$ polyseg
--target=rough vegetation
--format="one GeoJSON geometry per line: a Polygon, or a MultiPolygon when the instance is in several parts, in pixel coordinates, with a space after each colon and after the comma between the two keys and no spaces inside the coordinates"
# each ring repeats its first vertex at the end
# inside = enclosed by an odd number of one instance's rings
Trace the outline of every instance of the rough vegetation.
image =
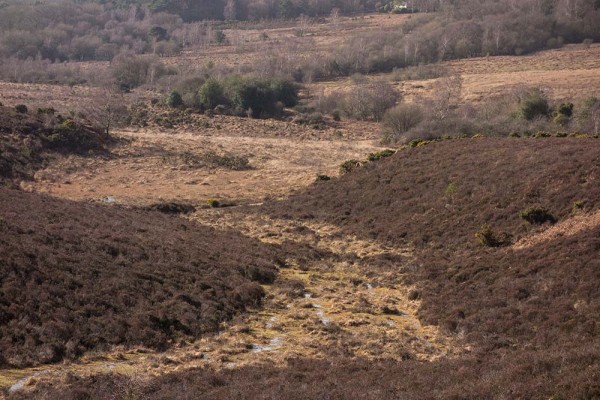
{"type": "Polygon", "coordinates": [[[29,1],[5,0],[0,6],[0,76],[4,106],[0,105],[0,389],[0,397],[54,399],[160,399],[183,398],[299,399],[468,398],[600,399],[600,292],[600,154],[600,102],[593,90],[599,80],[600,3],[596,0],[459,0],[379,0],[89,0],[29,1]],[[119,147],[109,133],[123,126],[119,147]]]}
{"type": "Polygon", "coordinates": [[[275,250],[238,234],[220,232],[156,212],[136,211],[104,206],[69,202],[9,189],[0,189],[0,285],[0,364],[20,367],[75,358],[90,350],[108,350],[113,345],[136,346],[164,349],[179,339],[193,339],[219,328],[219,324],[246,308],[259,305],[264,292],[259,283],[272,282],[275,278],[277,254],[275,250]]]}
{"type": "MultiPolygon", "coordinates": [[[[574,202],[584,199],[587,211],[597,209],[599,173],[595,139],[543,139],[469,139],[440,142],[404,150],[378,163],[371,163],[342,177],[334,184],[320,184],[284,203],[271,206],[277,215],[325,220],[343,227],[351,234],[378,239],[391,243],[412,243],[417,249],[418,258],[414,266],[399,266],[399,272],[406,274],[407,282],[419,285],[423,302],[420,314],[424,321],[441,326],[474,346],[474,352],[482,361],[504,353],[503,369],[525,368],[518,353],[527,352],[535,364],[551,357],[554,351],[568,351],[571,355],[587,353],[594,360],[600,355],[592,350],[600,342],[596,318],[600,301],[594,288],[600,280],[597,257],[598,227],[518,251],[503,246],[506,237],[522,238],[537,232],[533,225],[524,222],[522,217],[538,223],[570,218],[574,202]],[[475,234],[486,241],[491,247],[480,247],[475,234]]],[[[586,382],[590,372],[572,360],[573,381],[586,382]]],[[[567,393],[583,393],[585,387],[573,385],[567,393]]],[[[530,372],[532,385],[545,370],[530,372]]],[[[553,384],[543,390],[550,396],[553,392],[553,384]]],[[[529,386],[529,393],[540,393],[529,386]]]]}
{"type": "MultiPolygon", "coordinates": [[[[191,395],[201,398],[296,398],[382,398],[386,397],[427,398],[596,398],[599,393],[597,365],[600,359],[597,316],[600,311],[598,253],[600,226],[592,224],[565,236],[553,236],[526,247],[498,246],[482,247],[476,237],[478,231],[517,240],[537,235],[550,225],[532,225],[522,219],[523,210],[545,210],[559,221],[568,220],[575,211],[578,219],[598,210],[599,186],[598,155],[594,148],[596,139],[574,138],[523,139],[519,138],[489,139],[479,138],[426,143],[367,164],[336,179],[314,184],[309,190],[292,196],[289,200],[271,203],[259,211],[287,219],[333,223],[343,229],[339,238],[364,237],[396,246],[413,245],[416,259],[398,263],[383,257],[370,259],[370,268],[394,268],[405,284],[414,286],[408,298],[421,300],[420,316],[423,321],[437,324],[465,348],[460,356],[429,361],[349,358],[343,350],[330,345],[326,361],[292,356],[283,366],[257,365],[221,370],[205,367],[142,380],[115,374],[75,378],[51,385],[41,384],[26,395],[34,398],[59,397],[104,397],[108,393],[125,393],[159,399],[191,395]],[[423,169],[430,164],[437,168],[423,169]]],[[[397,312],[392,306],[381,312],[397,312]]]]}
{"type": "Polygon", "coordinates": [[[70,119],[57,114],[53,109],[39,109],[35,112],[27,110],[26,106],[15,109],[8,107],[0,106],[0,180],[30,178],[35,170],[43,165],[53,153],[71,153],[84,154],[101,151],[115,141],[110,136],[97,129],[77,123],[70,119]]]}

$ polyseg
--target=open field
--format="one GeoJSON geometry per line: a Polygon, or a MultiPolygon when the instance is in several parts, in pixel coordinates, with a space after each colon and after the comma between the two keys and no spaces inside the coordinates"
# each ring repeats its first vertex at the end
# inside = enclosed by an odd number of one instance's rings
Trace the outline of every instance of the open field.
{"type": "MultiPolygon", "coordinates": [[[[111,197],[117,204],[146,205],[162,201],[180,201],[201,205],[212,199],[237,203],[260,202],[266,197],[275,198],[288,195],[292,191],[306,186],[315,181],[317,174],[337,175],[341,163],[348,158],[359,158],[380,148],[374,140],[302,140],[291,138],[261,138],[238,136],[206,136],[201,133],[154,133],[156,132],[122,132],[129,142],[115,149],[111,157],[95,158],[73,156],[54,163],[37,173],[34,181],[21,184],[28,190],[46,192],[61,197],[77,200],[102,200],[111,197]],[[207,165],[202,162],[202,155],[208,153],[248,158],[250,168],[238,171],[215,165],[207,165]]],[[[284,126],[275,123],[275,129],[284,126]]]]}
{"type": "MultiPolygon", "coordinates": [[[[543,51],[532,55],[484,57],[442,62],[436,65],[448,74],[459,74],[463,79],[461,98],[462,103],[478,102],[494,96],[505,94],[524,87],[541,87],[546,91],[551,99],[558,101],[565,100],[578,101],[597,94],[600,86],[600,44],[596,44],[588,48],[582,45],[568,45],[559,49],[543,51]]],[[[432,97],[436,79],[421,80],[416,79],[394,83],[407,102],[419,97],[432,97]]],[[[328,94],[334,91],[349,89],[353,84],[350,77],[334,81],[313,83],[310,87],[312,92],[328,94]]],[[[372,81],[381,80],[393,82],[395,73],[371,75],[367,78],[372,81]]]]}

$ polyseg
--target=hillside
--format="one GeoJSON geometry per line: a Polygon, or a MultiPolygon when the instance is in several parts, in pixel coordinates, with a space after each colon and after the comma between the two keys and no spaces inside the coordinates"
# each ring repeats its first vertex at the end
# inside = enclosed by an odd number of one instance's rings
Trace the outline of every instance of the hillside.
{"type": "Polygon", "coordinates": [[[159,213],[67,201],[10,189],[0,189],[0,365],[20,367],[77,358],[90,350],[108,351],[117,345],[127,347],[140,346],[162,350],[182,340],[191,340],[218,329],[220,324],[246,308],[258,306],[264,293],[259,283],[272,282],[275,277],[278,254],[275,249],[231,232],[222,232],[159,213]]]}
{"type": "Polygon", "coordinates": [[[24,105],[9,107],[0,105],[0,182],[5,181],[25,179],[31,179],[35,171],[45,165],[54,156],[60,154],[79,154],[90,155],[104,152],[111,144],[115,143],[115,139],[98,129],[77,123],[56,113],[54,109],[39,109],[35,112],[27,109],[24,105]],[[24,107],[18,111],[17,107],[24,107]]]}
{"type": "Polygon", "coordinates": [[[594,288],[600,278],[597,261],[597,226],[591,226],[572,236],[558,236],[525,248],[514,249],[509,245],[519,239],[538,234],[549,227],[549,221],[541,225],[528,222],[519,215],[530,207],[545,208],[554,220],[564,221],[579,213],[586,215],[598,209],[600,194],[600,161],[595,139],[515,139],[470,139],[441,142],[402,151],[380,163],[372,163],[331,183],[314,186],[304,193],[291,197],[289,201],[272,206],[276,215],[321,219],[342,227],[349,233],[394,244],[411,242],[418,254],[417,264],[408,273],[408,279],[422,286],[422,318],[429,323],[441,324],[486,348],[548,346],[566,336],[588,338],[598,335],[593,316],[599,304],[594,288]],[[486,224],[490,230],[499,247],[483,247],[475,236],[486,224]],[[575,304],[587,304],[575,313],[575,304]]]}
{"type": "MultiPolygon", "coordinates": [[[[311,330],[299,343],[312,349],[311,336],[323,344],[318,358],[295,350],[291,331],[277,293],[266,317],[282,320],[278,333],[286,342],[267,353],[269,362],[245,363],[228,370],[209,363],[142,380],[118,374],[103,374],[38,384],[33,391],[13,396],[101,398],[117,391],[128,391],[152,400],[192,395],[196,398],[376,399],[385,398],[427,399],[432,398],[567,398],[596,399],[599,393],[600,340],[597,317],[600,312],[600,295],[596,289],[600,282],[598,205],[600,172],[596,139],[579,138],[501,139],[480,138],[443,141],[401,150],[392,157],[371,163],[331,181],[317,183],[283,201],[266,203],[262,208],[248,207],[199,218],[251,232],[266,241],[308,243],[316,247],[336,245],[337,261],[325,253],[305,265],[309,275],[305,285],[321,304],[332,299],[340,304],[322,308],[334,326],[320,330],[313,319],[303,324],[311,330]],[[403,353],[398,349],[366,355],[375,346],[384,346],[386,342],[408,346],[419,342],[434,350],[432,339],[421,341],[422,330],[413,331],[407,326],[386,330],[375,344],[365,340],[361,346],[356,339],[357,327],[364,322],[369,336],[379,330],[374,323],[381,313],[344,307],[346,302],[370,304],[383,289],[389,293],[393,289],[412,288],[406,296],[419,306],[418,314],[422,322],[436,325],[462,350],[428,359],[418,358],[419,347],[403,353]],[[366,274],[358,281],[354,274],[340,275],[349,264],[366,274]],[[483,224],[488,226],[488,247],[478,243],[483,224]],[[318,286],[328,273],[338,276],[331,286],[318,286]],[[412,256],[393,256],[399,249],[412,249],[412,256]],[[535,206],[546,210],[537,214],[523,211],[535,206]],[[372,281],[370,293],[357,290],[372,281]],[[391,341],[393,331],[401,335],[391,341]],[[361,242],[374,244],[360,247],[361,242]]],[[[402,307],[395,323],[413,318],[397,289],[394,298],[386,297],[389,307],[402,307]]]]}

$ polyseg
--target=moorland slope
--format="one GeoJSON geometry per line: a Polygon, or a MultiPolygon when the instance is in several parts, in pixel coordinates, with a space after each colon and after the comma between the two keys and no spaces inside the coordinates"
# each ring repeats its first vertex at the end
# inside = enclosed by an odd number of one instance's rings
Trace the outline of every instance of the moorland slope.
{"type": "MultiPolygon", "coordinates": [[[[209,366],[176,372],[142,381],[116,374],[77,378],[58,386],[40,385],[28,397],[60,396],[68,398],[84,394],[96,399],[123,389],[153,399],[185,397],[220,399],[232,398],[300,398],[369,399],[394,398],[418,399],[433,398],[599,398],[600,343],[597,316],[600,311],[598,252],[600,248],[600,227],[597,223],[600,172],[596,139],[582,138],[519,138],[489,139],[482,138],[444,141],[401,150],[392,156],[364,166],[337,179],[318,183],[286,200],[234,212],[267,214],[280,220],[323,222],[341,227],[340,237],[363,237],[400,248],[410,246],[414,252],[414,260],[397,264],[397,276],[414,288],[409,297],[421,300],[419,314],[423,322],[437,324],[463,346],[462,354],[426,362],[413,359],[351,357],[333,349],[326,359],[291,357],[282,365],[254,364],[222,370],[209,366]]],[[[382,260],[388,270],[391,262],[382,260]]]]}
{"type": "Polygon", "coordinates": [[[275,279],[277,254],[275,249],[231,232],[221,232],[156,212],[65,201],[37,194],[4,188],[0,192],[0,342],[0,364],[20,367],[75,358],[90,350],[109,350],[116,345],[165,349],[180,339],[193,339],[219,328],[219,324],[247,308],[259,305],[264,293],[259,283],[271,282],[275,279]]]}

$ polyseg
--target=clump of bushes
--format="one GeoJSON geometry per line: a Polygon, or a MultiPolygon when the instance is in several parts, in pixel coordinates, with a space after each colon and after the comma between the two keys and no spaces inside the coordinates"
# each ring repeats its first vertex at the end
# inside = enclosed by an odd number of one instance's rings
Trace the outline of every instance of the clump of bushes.
{"type": "Polygon", "coordinates": [[[423,110],[419,105],[413,104],[400,104],[388,110],[383,117],[382,125],[384,142],[390,143],[399,141],[409,130],[417,126],[423,120],[424,116],[423,110]]]}
{"type": "Polygon", "coordinates": [[[396,153],[396,151],[391,149],[387,149],[374,153],[370,153],[368,156],[368,161],[374,162],[379,160],[383,158],[389,157],[396,153]]]}
{"type": "Polygon", "coordinates": [[[250,116],[254,118],[276,117],[281,115],[284,107],[294,107],[298,102],[298,85],[287,79],[264,79],[234,75],[223,79],[208,78],[210,79],[194,78],[181,84],[183,92],[182,98],[185,106],[199,108],[212,112],[217,111],[221,114],[228,114],[240,116],[250,116]]]}
{"type": "Polygon", "coordinates": [[[327,181],[331,180],[331,177],[327,175],[322,174],[318,174],[320,175],[317,175],[316,180],[318,182],[327,181]]]}
{"type": "Polygon", "coordinates": [[[200,102],[205,108],[212,109],[226,102],[223,86],[220,82],[214,79],[208,79],[201,87],[198,93],[198,98],[200,102]]]}
{"type": "Polygon", "coordinates": [[[364,163],[360,161],[355,159],[351,159],[344,162],[340,165],[340,173],[343,174],[349,173],[358,168],[362,166],[364,163]]]}
{"type": "Polygon", "coordinates": [[[183,106],[184,104],[182,97],[180,93],[174,90],[175,91],[171,91],[167,97],[166,102],[167,106],[174,108],[177,108],[183,106]]]}
{"type": "Polygon", "coordinates": [[[520,212],[520,217],[531,224],[542,224],[547,222],[554,223],[556,222],[556,218],[544,207],[538,206],[533,206],[525,209],[520,212]]]}
{"type": "Polygon", "coordinates": [[[15,106],[15,110],[19,113],[20,113],[24,114],[28,112],[28,109],[26,105],[22,104],[19,104],[15,106]]]}
{"type": "Polygon", "coordinates": [[[541,90],[536,88],[531,90],[527,92],[521,100],[520,111],[521,116],[525,119],[529,121],[539,117],[547,117],[550,113],[550,107],[546,96],[541,90]]]}
{"type": "Polygon", "coordinates": [[[54,128],[53,132],[46,137],[50,148],[63,151],[65,150],[77,153],[84,153],[89,151],[102,149],[104,144],[103,140],[104,136],[95,130],[80,125],[71,119],[66,119],[54,128]]]}

